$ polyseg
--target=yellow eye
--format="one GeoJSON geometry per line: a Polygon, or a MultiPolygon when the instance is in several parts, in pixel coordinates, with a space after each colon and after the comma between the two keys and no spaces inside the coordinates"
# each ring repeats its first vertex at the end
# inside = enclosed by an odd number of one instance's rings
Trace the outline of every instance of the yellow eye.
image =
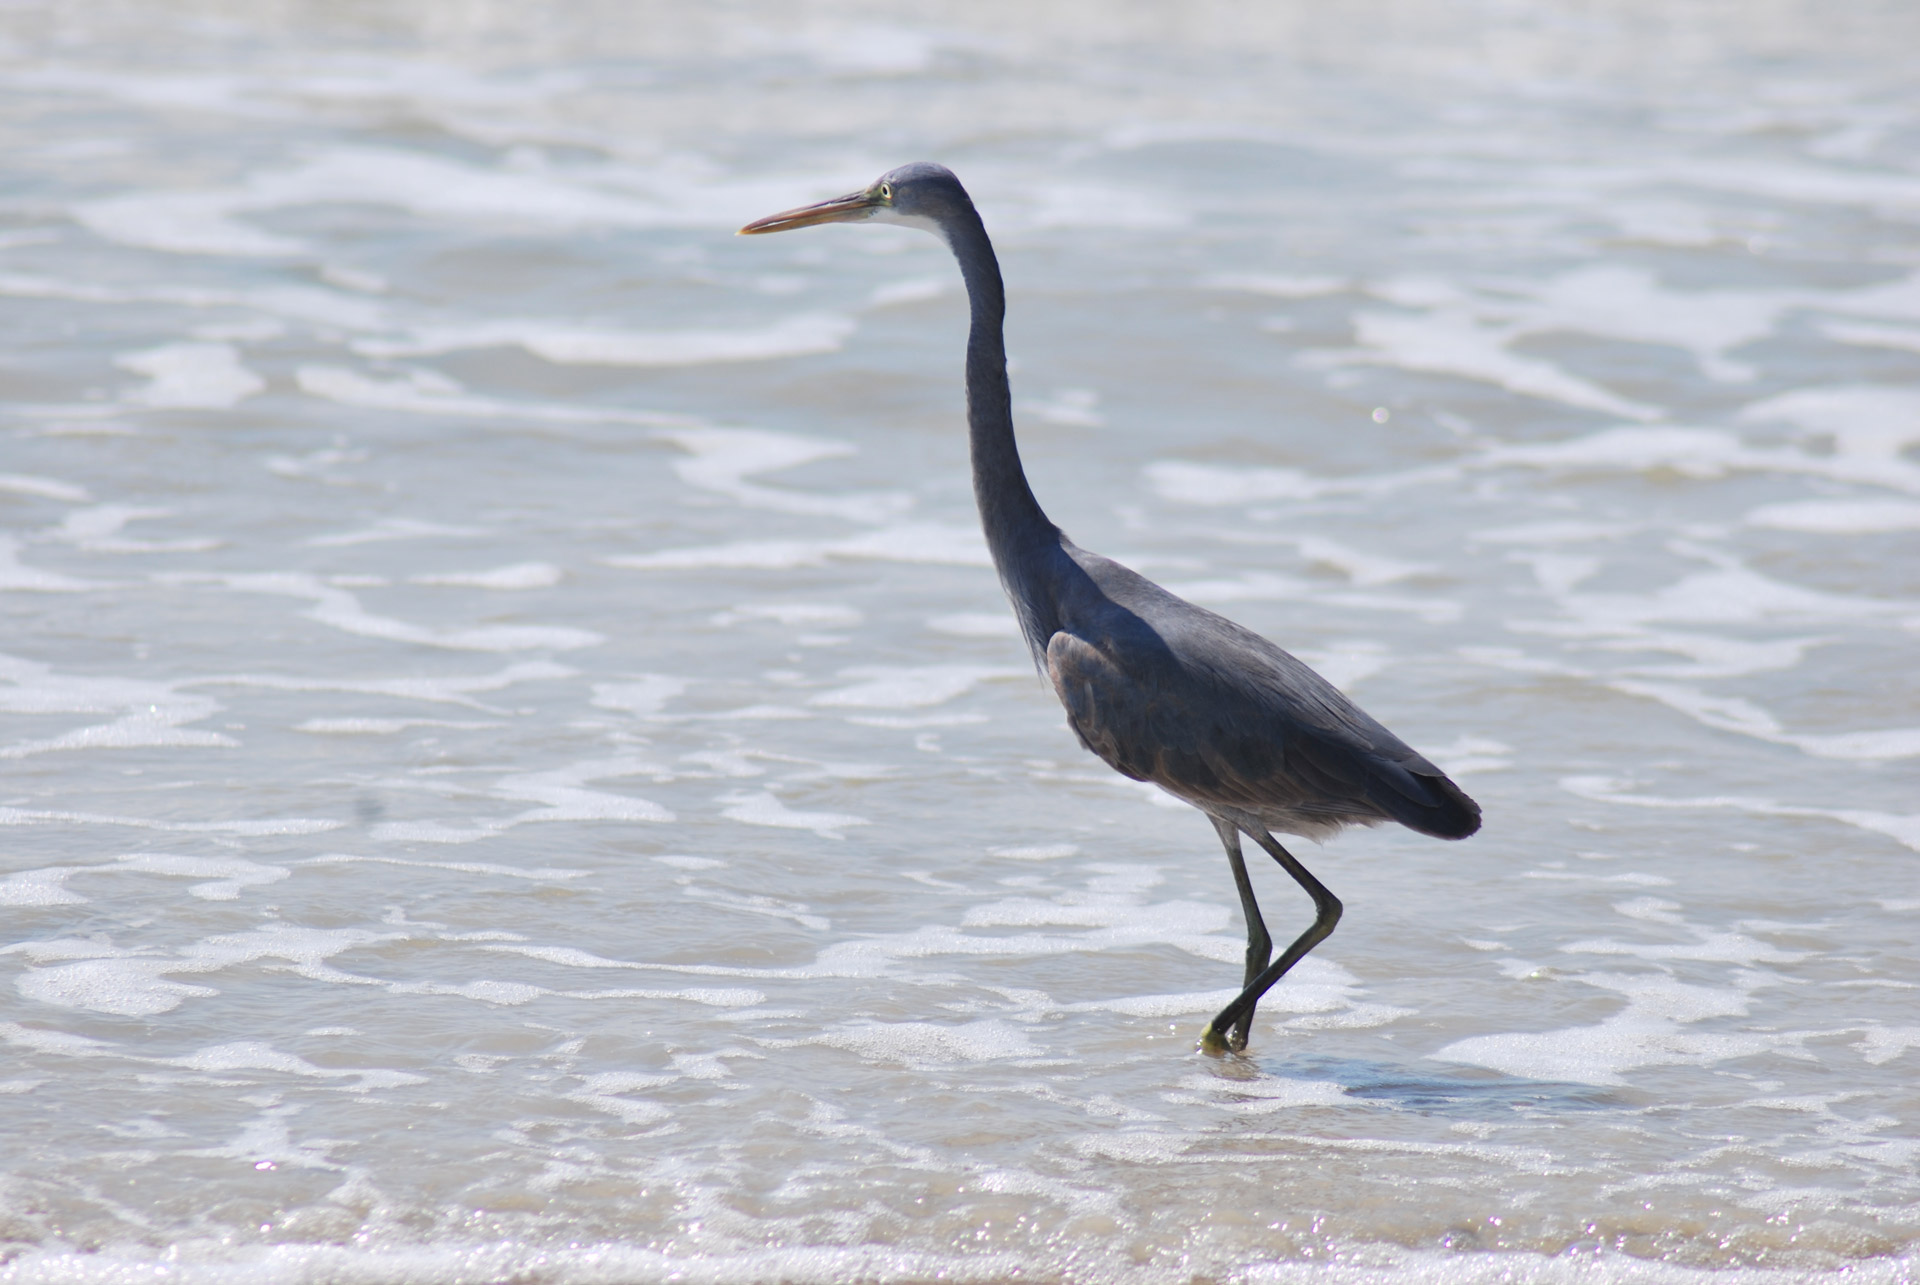
{"type": "Polygon", "coordinates": [[[880,190],[880,194],[883,200],[891,200],[892,194],[890,184],[882,183],[880,190]]]}

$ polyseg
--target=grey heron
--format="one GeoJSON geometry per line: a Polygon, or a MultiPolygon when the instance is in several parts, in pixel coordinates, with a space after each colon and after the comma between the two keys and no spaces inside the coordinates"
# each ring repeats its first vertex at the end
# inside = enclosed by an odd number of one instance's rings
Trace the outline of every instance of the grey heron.
{"type": "Polygon", "coordinates": [[[1041,510],[1024,474],[1015,439],[1003,336],[1005,295],[997,259],[981,218],[959,180],[943,166],[921,161],[892,170],[864,190],[759,219],[739,231],[757,235],[835,222],[886,222],[921,227],[943,238],[958,262],[972,310],[964,382],[974,491],[990,555],[1037,666],[1053,687],[1081,744],[1127,778],[1152,783],[1208,815],[1225,849],[1246,920],[1247,943],[1243,989],[1208,1025],[1202,1046],[1213,1052],[1245,1049],[1257,1003],[1287,971],[1334,930],[1343,906],[1271,833],[1275,830],[1320,841],[1350,826],[1396,821],[1433,838],[1462,839],[1480,828],[1480,808],[1444,774],[1298,659],[1263,637],[1217,614],[1188,603],[1128,568],[1075,545],[1041,510]],[[1275,960],[1239,842],[1243,833],[1265,850],[1314,900],[1315,921],[1275,960]]]}

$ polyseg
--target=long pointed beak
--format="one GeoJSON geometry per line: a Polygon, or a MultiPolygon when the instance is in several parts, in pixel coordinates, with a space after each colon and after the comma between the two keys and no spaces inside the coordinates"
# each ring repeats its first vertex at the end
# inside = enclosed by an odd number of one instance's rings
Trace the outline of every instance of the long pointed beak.
{"type": "Polygon", "coordinates": [[[878,202],[864,190],[764,217],[749,223],[738,230],[738,235],[754,235],[789,230],[834,222],[854,222],[866,219],[878,208],[878,202]]]}

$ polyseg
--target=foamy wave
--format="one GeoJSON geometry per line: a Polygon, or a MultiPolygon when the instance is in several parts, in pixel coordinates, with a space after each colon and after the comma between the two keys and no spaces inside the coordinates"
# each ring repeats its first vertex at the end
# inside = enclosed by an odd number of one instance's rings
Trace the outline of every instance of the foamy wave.
{"type": "Polygon", "coordinates": [[[676,461],[675,470],[689,485],[723,495],[746,506],[790,513],[841,517],[856,521],[880,522],[896,516],[911,506],[911,496],[895,492],[845,495],[821,495],[763,485],[746,480],[755,474],[779,471],[823,459],[850,456],[854,449],[845,443],[762,430],[703,428],[674,430],[657,434],[687,451],[692,458],[676,461]]]}
{"type": "Polygon", "coordinates": [[[676,820],[674,813],[649,799],[586,788],[586,782],[642,775],[657,779],[664,774],[659,765],[632,755],[584,762],[540,772],[510,774],[496,779],[484,792],[488,798],[542,804],[501,818],[467,818],[462,825],[431,819],[380,822],[369,829],[369,836],[377,842],[464,844],[491,838],[521,825],[554,822],[617,822],[666,823],[676,820]]]}
{"type": "MultiPolygon", "coordinates": [[[[270,572],[229,575],[187,574],[164,577],[165,582],[188,584],[217,584],[236,591],[291,597],[314,604],[301,615],[348,634],[460,651],[500,652],[537,649],[570,650],[595,646],[605,641],[603,634],[569,627],[529,625],[496,625],[444,630],[415,625],[365,611],[356,596],[306,573],[270,572]]],[[[386,534],[374,538],[395,538],[386,534]]]]}
{"type": "Polygon", "coordinates": [[[1797,1047],[1808,1038],[1807,1033],[1715,1033],[1684,1030],[1684,1026],[1710,1018],[1746,1015],[1748,1002],[1741,989],[1692,986],[1663,975],[1595,974],[1569,978],[1628,997],[1627,1007],[1596,1025],[1535,1033],[1480,1036],[1454,1042],[1429,1055],[1437,1060],[1464,1063],[1530,1079],[1612,1086],[1628,1085],[1628,1073],[1641,1068],[1680,1065],[1705,1066],[1797,1047]]]}
{"type": "Polygon", "coordinates": [[[549,362],[564,365],[663,367],[770,360],[838,351],[856,325],[850,318],[829,314],[804,314],[760,327],[731,330],[636,330],[611,327],[588,327],[533,319],[422,327],[399,339],[357,339],[352,346],[364,355],[387,358],[517,346],[549,362]]]}
{"type": "Polygon", "coordinates": [[[808,704],[830,708],[891,709],[922,708],[945,703],[962,695],[981,682],[1026,677],[1028,671],[994,667],[958,665],[939,665],[911,667],[859,666],[842,671],[841,677],[861,680],[811,698],[808,704]]]}
{"type": "MultiPolygon", "coordinates": [[[[453,1285],[462,1281],[537,1278],[559,1285],[610,1285],[637,1280],[671,1279],[693,1285],[728,1285],[769,1279],[803,1285],[835,1285],[847,1281],[951,1281],[959,1285],[987,1285],[1043,1271],[1062,1276],[1094,1266],[1100,1279],[1143,1283],[1155,1278],[1130,1261],[1111,1261],[1081,1250],[1052,1263],[1026,1252],[923,1250],[898,1245],[790,1244],[737,1251],[704,1245],[674,1254],[630,1243],[550,1244],[517,1240],[474,1242],[453,1239],[375,1248],[312,1244],[241,1246],[218,1240],[182,1239],[162,1251],[120,1247],[89,1251],[31,1250],[0,1268],[0,1283],[57,1282],[61,1285],[150,1285],[159,1279],[180,1285],[250,1285],[254,1282],[323,1279],[350,1285],[453,1285]]],[[[1554,1254],[1510,1250],[1428,1251],[1345,1242],[1336,1244],[1337,1261],[1277,1261],[1262,1255],[1242,1262],[1227,1254],[1220,1267],[1253,1285],[1477,1285],[1492,1278],[1518,1285],[1798,1285],[1827,1280],[1855,1285],[1907,1285],[1917,1268],[1909,1255],[1854,1260],[1823,1272],[1800,1268],[1697,1268],[1612,1251],[1554,1254]]],[[[1101,1135],[1111,1146],[1098,1157],[1136,1164],[1164,1163],[1185,1152],[1192,1138],[1170,1138],[1156,1151],[1156,1134],[1101,1135]]]]}
{"type": "Polygon", "coordinates": [[[552,587],[563,579],[565,573],[552,563],[532,561],[511,564],[485,570],[415,575],[408,578],[409,583],[434,586],[469,587],[503,591],[518,591],[552,587]]]}
{"type": "Polygon", "coordinates": [[[80,593],[112,587],[105,583],[42,570],[23,563],[19,557],[19,542],[7,536],[0,536],[0,591],[54,593],[80,593]]]}
{"type": "Polygon", "coordinates": [[[1581,409],[1638,420],[1657,419],[1662,409],[1615,395],[1598,385],[1569,374],[1548,361],[1513,354],[1507,345],[1527,332],[1521,327],[1486,322],[1463,309],[1436,309],[1419,316],[1397,313],[1359,312],[1352,317],[1358,348],[1303,353],[1301,362],[1323,368],[1357,364],[1377,364],[1426,373],[1453,375],[1490,383],[1517,394],[1557,402],[1581,409]]]}
{"type": "Polygon", "coordinates": [[[769,791],[749,792],[736,791],[720,797],[718,801],[727,805],[720,814],[728,819],[751,825],[778,828],[808,830],[823,838],[843,839],[845,829],[872,824],[867,818],[851,814],[791,809],[769,791]]]}
{"type": "Polygon", "coordinates": [[[344,405],[394,410],[415,414],[500,421],[527,421],[563,424],[626,423],[655,426],[686,422],[686,416],[569,404],[539,403],[474,395],[439,371],[410,369],[393,378],[374,378],[343,367],[313,364],[299,367],[294,378],[302,392],[344,405]]]}
{"type": "Polygon", "coordinates": [[[205,551],[221,546],[220,539],[204,537],[159,541],[129,539],[119,534],[129,522],[172,517],[175,510],[164,508],[148,508],[114,504],[102,504],[70,510],[63,518],[59,527],[46,532],[46,537],[67,542],[84,551],[117,554],[138,554],[205,551]]]}
{"type": "Polygon", "coordinates": [[[1605,777],[1581,775],[1561,779],[1560,786],[1576,796],[1632,806],[1660,809],[1727,809],[1763,816],[1824,818],[1885,836],[1913,850],[1920,851],[1920,815],[1895,814],[1866,809],[1838,809],[1780,803],[1774,800],[1748,796],[1662,797],[1634,792],[1629,783],[1605,777]]]}
{"type": "Polygon", "coordinates": [[[151,382],[129,394],[129,400],[160,409],[227,409],[264,388],[265,382],[241,363],[237,349],[227,343],[177,343],[118,357],[118,366],[148,376],[151,382]]]}
{"type": "MultiPolygon", "coordinates": [[[[990,1285],[1024,1269],[1023,1254],[932,1252],[894,1246],[796,1245],[731,1252],[704,1247],[690,1254],[671,1254],[625,1242],[562,1246],[514,1241],[477,1243],[452,1241],[375,1249],[297,1243],[241,1248],[216,1241],[183,1240],[164,1253],[121,1250],[79,1252],[33,1251],[0,1266],[0,1283],[59,1282],[63,1285],[150,1285],[158,1279],[185,1285],[247,1285],[251,1282],[321,1278],[361,1285],[449,1285],[466,1280],[504,1280],[536,1273],[561,1285],[615,1285],[619,1282],[671,1278],[693,1285],[735,1285],[742,1281],[774,1280],[831,1285],[850,1280],[935,1279],[990,1285]]],[[[660,1118],[642,1107],[638,1124],[660,1118]]],[[[592,1104],[625,1115],[609,1102],[592,1104]]]]}
{"type": "Polygon", "coordinates": [[[868,1061],[910,1063],[978,1062],[1010,1058],[1031,1058],[1040,1054],[1023,1029],[1003,1020],[991,1019],[950,1026],[923,1022],[868,1022],[845,1025],[802,1042],[844,1049],[868,1061]]]}
{"type": "Polygon", "coordinates": [[[520,661],[489,673],[474,675],[445,674],[371,679],[273,674],[214,675],[187,681],[179,686],[234,686],[293,692],[331,692],[388,696],[401,699],[454,704],[497,715],[509,712],[475,699],[475,694],[502,691],[521,683],[558,680],[575,676],[580,671],[549,661],[520,661]]]}
{"type": "Polygon", "coordinates": [[[472,165],[428,153],[362,146],[330,148],[291,168],[255,172],[237,187],[180,192],[141,192],[80,202],[73,207],[74,216],[94,234],[122,244],[183,254],[282,256],[308,253],[307,241],[269,233],[239,219],[242,215],[337,201],[346,192],[359,201],[402,208],[423,217],[530,224],[562,229],[590,226],[655,226],[681,220],[663,207],[556,174],[533,174],[472,165]]]}
{"type": "Polygon", "coordinates": [[[0,678],[9,685],[0,686],[0,710],[37,714],[72,713],[84,714],[117,713],[110,721],[85,726],[57,735],[0,746],[0,758],[18,758],[66,750],[159,747],[235,747],[239,742],[223,734],[187,727],[223,709],[214,699],[182,693],[177,685],[141,680],[59,674],[46,664],[0,655],[0,678]]]}
{"type": "Polygon", "coordinates": [[[970,566],[991,566],[984,540],[977,529],[919,524],[883,528],[866,534],[839,540],[765,540],[675,549],[650,554],[616,555],[602,560],[606,565],[633,569],[784,569],[823,565],[835,559],[895,561],[970,566]]]}
{"type": "Polygon", "coordinates": [[[1920,502],[1855,497],[1846,499],[1791,501],[1761,506],[1749,511],[1745,520],[1752,525],[1790,531],[1825,534],[1863,534],[1920,530],[1920,502]]]}

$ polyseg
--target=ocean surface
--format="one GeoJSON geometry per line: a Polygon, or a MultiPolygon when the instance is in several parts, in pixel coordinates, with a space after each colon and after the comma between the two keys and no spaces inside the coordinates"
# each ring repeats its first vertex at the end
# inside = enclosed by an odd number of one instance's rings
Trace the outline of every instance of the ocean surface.
{"type": "MultiPolygon", "coordinates": [[[[815,3],[14,1],[0,21],[0,1282],[1465,1282],[1910,1281],[1920,1242],[1920,9],[1902,3],[815,3]],[[1457,845],[1385,828],[1295,849],[1347,905],[1341,928],[1266,1000],[1245,1058],[1205,1057],[1195,1040],[1238,981],[1243,934],[1228,867],[1205,819],[1086,755],[1020,645],[976,528],[961,417],[965,300],[944,247],[910,228],[839,228],[740,241],[742,221],[856,187],[914,158],[948,163],[971,188],[1003,256],[1017,412],[1034,490],[1070,535],[1297,651],[1482,802],[1485,830],[1457,845]]],[[[1269,864],[1254,872],[1276,938],[1310,921],[1308,900],[1269,864]]]]}

